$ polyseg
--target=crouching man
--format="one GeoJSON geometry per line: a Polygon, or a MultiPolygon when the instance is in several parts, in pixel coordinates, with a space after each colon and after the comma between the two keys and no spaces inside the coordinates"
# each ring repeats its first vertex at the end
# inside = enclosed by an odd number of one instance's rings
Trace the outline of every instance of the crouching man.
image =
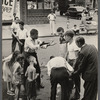
{"type": "Polygon", "coordinates": [[[46,66],[47,66],[48,72],[49,77],[50,75],[51,89],[51,95],[50,100],[56,100],[56,94],[57,84],[59,83],[61,86],[61,100],[69,100],[70,95],[69,90],[69,84],[70,86],[69,77],[70,75],[73,71],[73,69],[63,57],[57,57],[51,56],[50,59],[50,61],[48,62],[46,66]]]}

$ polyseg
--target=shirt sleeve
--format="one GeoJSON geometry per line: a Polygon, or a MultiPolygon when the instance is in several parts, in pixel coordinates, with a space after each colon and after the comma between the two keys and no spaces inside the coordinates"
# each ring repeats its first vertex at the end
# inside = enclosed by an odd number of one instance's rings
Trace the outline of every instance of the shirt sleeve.
{"type": "Polygon", "coordinates": [[[79,68],[77,69],[77,73],[80,74],[82,71],[83,73],[83,69],[84,71],[86,67],[83,66],[85,66],[84,63],[85,65],[87,61],[86,60],[86,56],[82,54],[79,54],[79,56],[76,61],[75,66],[75,67],[79,68]]]}
{"type": "Polygon", "coordinates": [[[9,55],[9,56],[3,59],[2,60],[2,61],[6,61],[11,59],[12,58],[12,54],[9,55]]]}
{"type": "Polygon", "coordinates": [[[71,72],[75,71],[74,70],[72,66],[66,61],[66,65],[68,70],[71,72]]]}
{"type": "Polygon", "coordinates": [[[47,73],[49,77],[51,73],[51,70],[50,61],[49,61],[46,66],[48,71],[47,73]]]}

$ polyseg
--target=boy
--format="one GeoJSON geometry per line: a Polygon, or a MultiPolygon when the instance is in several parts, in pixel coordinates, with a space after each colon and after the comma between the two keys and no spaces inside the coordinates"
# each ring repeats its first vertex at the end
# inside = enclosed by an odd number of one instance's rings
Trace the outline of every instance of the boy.
{"type": "Polygon", "coordinates": [[[20,21],[19,24],[20,29],[18,30],[17,35],[19,39],[19,40],[22,44],[22,45],[19,43],[18,42],[20,52],[22,53],[24,50],[24,46],[25,40],[28,36],[27,31],[28,30],[24,28],[24,22],[22,21],[20,21]]]}
{"type": "Polygon", "coordinates": [[[37,100],[35,99],[36,97],[36,91],[35,80],[39,74],[36,74],[36,69],[34,68],[34,64],[36,64],[37,63],[35,57],[31,56],[29,58],[29,65],[26,71],[25,76],[27,77],[26,86],[27,100],[37,100]]]}

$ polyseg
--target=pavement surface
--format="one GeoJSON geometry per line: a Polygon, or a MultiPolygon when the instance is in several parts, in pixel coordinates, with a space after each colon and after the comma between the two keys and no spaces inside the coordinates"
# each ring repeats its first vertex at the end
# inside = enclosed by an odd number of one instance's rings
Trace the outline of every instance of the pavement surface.
{"type": "MultiPolygon", "coordinates": [[[[49,42],[47,41],[51,41],[54,40],[57,44],[53,46],[49,47],[46,49],[40,49],[37,51],[38,55],[39,62],[41,67],[42,75],[44,76],[42,80],[43,84],[44,84],[45,88],[40,90],[40,91],[37,92],[38,96],[37,94],[37,99],[35,100],[49,100],[50,98],[50,91],[51,85],[50,87],[50,82],[49,78],[47,74],[47,68],[45,66],[49,60],[49,59],[51,55],[58,56],[59,56],[59,40],[58,36],[55,36],[51,37],[51,35],[49,31],[49,24],[44,24],[38,25],[38,24],[36,25],[25,25],[25,28],[29,31],[33,28],[34,28],[38,29],[40,38],[39,39],[43,41],[43,40],[49,42]],[[45,36],[47,37],[44,37],[45,36]]],[[[7,56],[11,53],[11,37],[10,26],[2,26],[2,40],[3,38],[2,43],[2,56],[3,58],[7,56]]],[[[97,35],[93,35],[89,34],[91,35],[79,35],[82,36],[85,38],[87,44],[91,44],[95,45],[98,50],[98,35],[96,34],[97,35]]],[[[57,12],[56,28],[57,30],[57,27],[61,26],[66,30],[67,30],[66,21],[66,16],[59,16],[59,13],[57,12]]],[[[3,100],[14,100],[13,97],[6,94],[6,83],[2,81],[3,87],[3,100]]],[[[70,28],[72,28],[74,24],[80,25],[78,24],[80,24],[80,20],[72,19],[70,19],[70,28]]],[[[83,86],[83,82],[84,84],[83,80],[81,80],[82,84],[81,85],[81,98],[82,98],[84,91],[83,86]]],[[[58,92],[58,96],[57,100],[60,100],[60,95],[58,92]]],[[[17,45],[16,50],[18,50],[18,46],[17,45]]],[[[79,36],[75,36],[74,40],[77,37],[79,36]]]]}
{"type": "MultiPolygon", "coordinates": [[[[28,35],[29,33],[32,28],[36,28],[39,32],[39,36],[41,37],[42,36],[51,36],[49,23],[47,24],[39,24],[29,25],[25,25],[25,27],[28,31],[28,35]]],[[[67,30],[67,26],[66,21],[67,23],[67,17],[65,15],[61,16],[60,17],[59,12],[56,12],[57,18],[56,19],[55,30],[55,32],[58,27],[63,27],[65,31],[67,30]]],[[[4,25],[3,27],[2,25],[2,39],[6,39],[11,38],[11,36],[10,25],[6,26],[8,25],[4,25]]],[[[73,24],[77,24],[78,28],[81,22],[81,20],[73,19],[69,19],[70,22],[69,27],[70,28],[71,28],[75,25],[73,24]]],[[[98,22],[98,17],[96,13],[93,18],[94,18],[94,20],[98,22]]]]}

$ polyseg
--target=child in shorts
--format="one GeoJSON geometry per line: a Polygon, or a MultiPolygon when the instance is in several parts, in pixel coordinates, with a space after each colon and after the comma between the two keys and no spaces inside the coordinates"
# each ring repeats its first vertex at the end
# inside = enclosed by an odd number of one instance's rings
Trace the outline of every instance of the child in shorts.
{"type": "Polygon", "coordinates": [[[37,63],[35,57],[31,56],[29,58],[29,65],[26,71],[25,76],[27,77],[26,84],[26,88],[27,100],[36,100],[36,80],[35,80],[39,74],[36,74],[36,70],[34,66],[34,64],[36,64],[37,63]]]}

